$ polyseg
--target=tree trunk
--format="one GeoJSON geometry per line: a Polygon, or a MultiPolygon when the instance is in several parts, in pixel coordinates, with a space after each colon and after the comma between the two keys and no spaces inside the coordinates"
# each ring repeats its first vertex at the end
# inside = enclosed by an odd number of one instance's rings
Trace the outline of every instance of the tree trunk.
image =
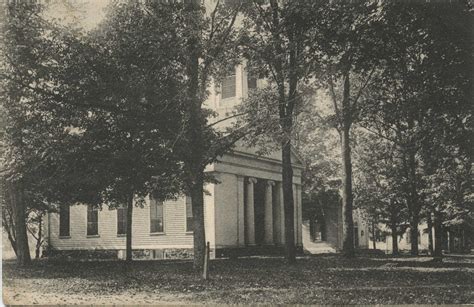
{"type": "Polygon", "coordinates": [[[133,193],[130,194],[127,204],[127,214],[126,235],[126,261],[130,263],[133,259],[132,254],[132,232],[133,212],[134,203],[133,200],[133,193]]]}
{"type": "Polygon", "coordinates": [[[315,234],[316,230],[315,219],[316,221],[315,215],[310,215],[309,220],[309,226],[310,238],[313,243],[315,240],[315,234]]]}
{"type": "Polygon", "coordinates": [[[341,134],[341,144],[343,164],[343,185],[342,189],[343,209],[343,244],[342,251],[345,257],[355,257],[354,238],[353,213],[352,179],[352,172],[351,155],[349,127],[343,127],[343,130],[341,134]]]}
{"type": "Polygon", "coordinates": [[[192,212],[193,214],[194,250],[194,259],[193,266],[197,271],[203,268],[204,264],[206,249],[205,251],[206,243],[205,231],[204,210],[204,191],[203,184],[204,184],[202,176],[197,176],[198,178],[194,183],[191,189],[192,212]]]}
{"type": "Polygon", "coordinates": [[[27,231],[26,224],[26,206],[24,197],[24,193],[22,184],[17,182],[18,183],[10,183],[11,202],[13,211],[15,226],[16,243],[17,255],[17,261],[19,265],[27,265],[31,263],[31,258],[29,248],[27,231]]]}
{"type": "Polygon", "coordinates": [[[43,213],[40,213],[40,215],[38,218],[38,234],[35,249],[35,259],[39,259],[40,257],[40,251],[42,243],[42,235],[43,237],[42,231],[43,217],[43,213]]]}
{"type": "Polygon", "coordinates": [[[342,190],[343,212],[343,237],[342,252],[345,257],[355,257],[354,236],[353,213],[352,175],[351,149],[350,144],[350,128],[351,130],[353,112],[350,100],[350,82],[349,71],[344,72],[343,96],[341,105],[341,109],[338,115],[340,122],[339,132],[341,141],[341,151],[343,171],[342,190]]]}
{"type": "Polygon", "coordinates": [[[419,252],[418,247],[418,220],[416,217],[412,217],[411,221],[410,222],[410,232],[411,248],[411,252],[410,252],[412,256],[417,256],[419,252]]]}
{"type": "Polygon", "coordinates": [[[294,263],[296,260],[295,235],[294,234],[294,207],[293,184],[293,171],[291,163],[291,144],[290,140],[285,140],[282,144],[282,176],[283,198],[284,203],[285,223],[285,256],[287,263],[294,263]]]}
{"type": "MultiPolygon", "coordinates": [[[[8,239],[15,254],[18,258],[17,251],[17,249],[15,235],[14,230],[15,232],[15,227],[13,219],[11,210],[6,209],[8,208],[3,208],[2,216],[3,226],[7,234],[8,239]]],[[[10,195],[6,194],[7,193],[9,192],[5,191],[6,192],[5,194],[6,202],[8,202],[7,207],[8,205],[11,209],[11,199],[10,195]]]]}
{"type": "Polygon", "coordinates": [[[398,239],[397,226],[393,226],[392,224],[391,228],[392,244],[392,255],[397,255],[399,254],[398,247],[398,239]]]}
{"type": "Polygon", "coordinates": [[[442,217],[440,212],[435,211],[434,214],[434,222],[433,220],[435,236],[434,245],[434,250],[433,257],[434,255],[434,260],[439,261],[441,261],[443,256],[442,250],[443,248],[443,232],[442,221],[442,217]]]}
{"type": "Polygon", "coordinates": [[[418,255],[418,226],[420,221],[419,216],[420,210],[418,202],[417,188],[416,169],[416,165],[415,154],[412,149],[409,149],[407,162],[405,165],[405,174],[408,180],[407,195],[406,199],[409,215],[410,233],[411,255],[415,256],[418,255]]]}
{"type": "Polygon", "coordinates": [[[373,220],[372,225],[372,236],[373,244],[373,248],[374,250],[378,249],[376,247],[376,236],[375,223],[373,220]]]}
{"type": "Polygon", "coordinates": [[[432,221],[431,212],[429,212],[427,218],[428,236],[429,243],[428,246],[430,255],[434,255],[433,238],[433,223],[432,221]]]}

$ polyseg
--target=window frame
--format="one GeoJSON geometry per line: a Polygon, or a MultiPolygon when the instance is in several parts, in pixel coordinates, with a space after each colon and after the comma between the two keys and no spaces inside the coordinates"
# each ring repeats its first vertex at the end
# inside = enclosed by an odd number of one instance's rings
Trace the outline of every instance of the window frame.
{"type": "Polygon", "coordinates": [[[127,230],[127,217],[128,209],[127,207],[122,205],[123,206],[119,206],[116,211],[117,211],[117,236],[126,236],[127,230]],[[120,227],[118,226],[121,224],[123,224],[123,228],[124,232],[119,232],[120,227]],[[124,212],[123,215],[122,220],[120,220],[119,216],[119,212],[124,212]]]}
{"type": "Polygon", "coordinates": [[[99,235],[99,208],[96,207],[92,205],[87,205],[86,220],[86,236],[89,237],[98,237],[99,235]],[[96,233],[89,233],[89,229],[90,231],[89,225],[93,225],[91,224],[94,223],[96,224],[96,233]],[[95,213],[96,217],[96,220],[94,221],[89,221],[90,216],[89,214],[91,213],[95,213]]]}
{"type": "Polygon", "coordinates": [[[149,229],[150,235],[165,234],[165,213],[164,202],[161,202],[154,199],[154,198],[150,196],[149,220],[150,225],[149,229]],[[159,206],[161,206],[161,219],[162,229],[158,231],[152,231],[153,224],[152,221],[154,220],[158,220],[157,218],[153,219],[152,218],[152,213],[153,207],[154,205],[159,206]]]}
{"type": "Polygon", "coordinates": [[[248,74],[247,75],[247,91],[254,90],[258,88],[258,78],[252,75],[248,74]],[[250,87],[251,80],[253,84],[254,83],[255,86],[254,87],[250,87]]]}
{"type": "Polygon", "coordinates": [[[228,100],[233,99],[237,97],[237,73],[236,68],[234,68],[232,73],[227,75],[221,80],[220,89],[220,96],[221,100],[228,100]],[[233,95],[224,97],[224,83],[226,80],[227,82],[229,78],[233,78],[233,95]]]}
{"type": "Polygon", "coordinates": [[[59,212],[59,238],[70,238],[70,214],[70,206],[68,205],[60,205],[59,212]],[[63,211],[66,207],[67,209],[67,234],[63,234],[62,231],[64,229],[66,227],[61,225],[64,223],[62,216],[66,213],[63,211]]]}

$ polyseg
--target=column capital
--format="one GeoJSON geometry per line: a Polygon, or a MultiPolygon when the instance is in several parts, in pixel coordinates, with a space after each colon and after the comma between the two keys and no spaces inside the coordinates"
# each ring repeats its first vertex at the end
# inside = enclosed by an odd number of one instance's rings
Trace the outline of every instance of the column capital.
{"type": "Polygon", "coordinates": [[[253,184],[257,183],[257,179],[253,177],[249,177],[248,182],[252,184],[253,184]]]}
{"type": "Polygon", "coordinates": [[[270,186],[275,186],[275,181],[271,180],[267,180],[267,185],[270,186]]]}

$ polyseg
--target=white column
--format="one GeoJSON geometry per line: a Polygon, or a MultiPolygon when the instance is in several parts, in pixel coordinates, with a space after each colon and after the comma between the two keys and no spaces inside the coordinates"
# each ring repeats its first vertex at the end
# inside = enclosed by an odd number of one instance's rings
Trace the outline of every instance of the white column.
{"type": "Polygon", "coordinates": [[[247,185],[247,189],[246,210],[246,225],[247,245],[255,245],[255,222],[254,199],[254,184],[258,181],[254,178],[249,178],[247,185]]]}
{"type": "Polygon", "coordinates": [[[238,246],[245,246],[245,219],[244,196],[244,177],[240,176],[237,176],[237,193],[238,197],[237,202],[237,242],[238,246]]]}
{"type": "Polygon", "coordinates": [[[285,211],[284,204],[283,189],[283,185],[281,182],[279,185],[280,202],[279,203],[280,208],[281,228],[280,226],[281,234],[281,243],[284,244],[286,243],[285,232],[285,211]]]}
{"type": "Polygon", "coordinates": [[[300,185],[296,185],[297,189],[297,208],[298,216],[297,220],[298,228],[298,234],[296,243],[297,245],[302,246],[302,194],[301,196],[302,190],[302,186],[300,185]]]}
{"type": "Polygon", "coordinates": [[[264,219],[265,229],[264,240],[265,244],[272,244],[274,243],[273,236],[273,211],[272,188],[275,184],[274,182],[269,180],[266,185],[265,198],[265,214],[264,219]]]}

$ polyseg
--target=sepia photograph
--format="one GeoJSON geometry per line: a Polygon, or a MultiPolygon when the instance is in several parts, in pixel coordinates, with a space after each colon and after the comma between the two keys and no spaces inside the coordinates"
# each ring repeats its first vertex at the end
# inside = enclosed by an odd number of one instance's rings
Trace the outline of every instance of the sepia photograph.
{"type": "Polygon", "coordinates": [[[2,235],[1,292],[3,305],[359,305],[474,305],[474,116],[474,3],[469,0],[106,0],[0,0],[0,193],[2,235]]]}

